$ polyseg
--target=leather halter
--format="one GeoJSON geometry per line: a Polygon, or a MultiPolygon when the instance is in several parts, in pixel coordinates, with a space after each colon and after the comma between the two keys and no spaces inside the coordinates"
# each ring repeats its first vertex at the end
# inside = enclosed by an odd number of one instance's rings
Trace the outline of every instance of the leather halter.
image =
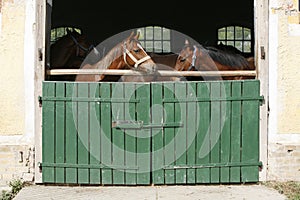
{"type": "Polygon", "coordinates": [[[152,58],[148,55],[147,54],[144,50],[142,46],[138,43],[137,45],[147,56],[144,57],[138,60],[134,57],[130,51],[126,48],[126,40],[123,45],[123,54],[124,62],[129,66],[130,66],[127,61],[126,56],[127,54],[130,57],[135,64],[134,63],[134,67],[136,70],[138,66],[142,63],[149,59],[150,59],[152,58]]]}
{"type": "Polygon", "coordinates": [[[196,55],[197,48],[194,44],[193,46],[194,50],[193,52],[192,59],[191,67],[190,65],[187,71],[190,71],[194,68],[196,71],[195,64],[197,56],[196,55]]]}
{"type": "Polygon", "coordinates": [[[93,45],[90,45],[89,48],[86,48],[82,46],[72,34],[70,35],[73,41],[77,47],[76,54],[77,57],[79,55],[79,51],[80,49],[84,51],[86,54],[90,52],[94,47],[93,45]]]}

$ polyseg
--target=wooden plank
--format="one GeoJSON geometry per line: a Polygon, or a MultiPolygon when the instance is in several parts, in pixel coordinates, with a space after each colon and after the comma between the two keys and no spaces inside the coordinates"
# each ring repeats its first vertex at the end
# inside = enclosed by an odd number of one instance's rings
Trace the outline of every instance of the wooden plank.
{"type": "MultiPolygon", "coordinates": [[[[198,118],[200,126],[197,132],[196,139],[196,164],[198,165],[205,164],[209,163],[210,149],[209,139],[210,131],[210,103],[208,102],[201,102],[197,105],[199,105],[199,111],[198,118]]],[[[210,181],[210,169],[208,168],[198,168],[200,169],[196,169],[196,182],[199,183],[209,183],[210,181]]],[[[205,83],[206,82],[198,82],[197,85],[197,97],[209,98],[210,96],[210,84],[209,82],[205,83]]]]}
{"type": "MultiPolygon", "coordinates": [[[[113,166],[117,166],[113,169],[113,184],[124,184],[125,182],[125,176],[123,167],[125,162],[125,133],[123,129],[118,129],[114,128],[113,130],[112,128],[112,140],[113,144],[112,153],[112,162],[113,166]]],[[[112,119],[113,121],[124,120],[125,114],[125,112],[124,103],[119,103],[113,102],[112,105],[112,119]]],[[[114,83],[112,86],[112,98],[118,98],[122,99],[126,96],[124,96],[125,92],[125,87],[124,83],[123,83],[117,82],[119,83],[114,83]]]]}
{"type": "MultiPolygon", "coordinates": [[[[241,101],[232,101],[231,104],[231,147],[230,145],[231,156],[230,161],[235,163],[239,163],[241,160],[240,161],[241,153],[241,141],[240,143],[241,137],[241,107],[241,101]]],[[[240,176],[241,176],[240,171],[241,167],[237,166],[235,167],[231,167],[230,170],[230,182],[233,183],[238,183],[241,181],[240,176]]],[[[242,89],[242,87],[241,82],[237,82],[236,81],[232,82],[232,97],[236,97],[237,98],[241,97],[242,89]]]]}
{"type": "MultiPolygon", "coordinates": [[[[164,129],[159,128],[157,129],[152,129],[152,164],[153,168],[152,175],[152,179],[154,184],[165,184],[164,171],[162,168],[164,167],[164,151],[163,153],[164,146],[163,139],[164,141],[163,130],[164,129]]],[[[158,124],[163,123],[164,114],[163,101],[162,103],[163,97],[163,87],[162,83],[152,83],[151,86],[151,94],[152,102],[151,117],[152,115],[151,122],[154,124],[158,124]]]]}
{"type": "MultiPolygon", "coordinates": [[[[66,130],[65,147],[66,155],[65,162],[69,164],[76,164],[77,162],[77,130],[75,120],[77,120],[77,103],[68,101],[64,104],[66,104],[66,122],[65,124],[66,128],[65,132],[66,130]]],[[[77,169],[75,168],[70,168],[66,167],[66,183],[70,183],[72,184],[77,183],[78,176],[77,173],[77,169]]],[[[77,84],[73,83],[66,83],[66,97],[76,97],[77,95],[77,84]]]]}
{"type": "MultiPolygon", "coordinates": [[[[125,133],[125,166],[129,168],[130,169],[125,170],[125,184],[128,185],[136,185],[136,178],[137,174],[135,169],[137,164],[136,154],[137,149],[136,145],[137,131],[135,130],[127,129],[125,133]]],[[[136,111],[135,107],[136,107],[135,103],[131,103],[127,102],[129,103],[124,103],[125,113],[124,112],[125,118],[123,119],[127,120],[131,121],[131,120],[135,121],[136,119],[136,111]]],[[[130,98],[136,99],[135,88],[135,84],[133,83],[127,83],[125,89],[124,97],[127,99],[132,99],[130,98]]]]}
{"type": "MultiPolygon", "coordinates": [[[[175,122],[181,121],[184,125],[185,126],[181,127],[175,128],[175,134],[174,138],[175,144],[175,150],[174,152],[177,159],[176,162],[176,166],[183,166],[187,164],[187,157],[186,153],[187,149],[186,143],[187,139],[186,137],[187,135],[186,131],[187,124],[186,117],[187,115],[186,104],[184,101],[183,103],[179,102],[180,103],[175,103],[175,122]]],[[[179,83],[175,83],[174,94],[175,94],[175,98],[186,98],[186,84],[185,84],[181,82],[177,82],[179,83]]],[[[176,184],[183,184],[187,182],[187,169],[176,169],[176,175],[175,173],[176,179],[176,184]]]]}
{"type": "MultiPolygon", "coordinates": [[[[96,165],[99,164],[101,159],[100,156],[100,143],[101,137],[99,128],[100,120],[99,118],[100,114],[100,103],[98,102],[89,102],[89,126],[90,138],[89,136],[90,149],[89,153],[90,157],[90,162],[88,162],[92,165],[96,165]]],[[[101,184],[101,170],[100,168],[98,169],[90,169],[90,179],[89,183],[92,184],[101,184]]],[[[89,86],[89,96],[90,98],[99,97],[100,95],[99,83],[90,83],[89,86]]]]}
{"type": "MultiPolygon", "coordinates": [[[[188,103],[187,104],[186,123],[186,127],[187,153],[187,163],[189,166],[196,165],[196,155],[197,157],[196,148],[196,140],[195,138],[197,130],[199,127],[199,121],[198,123],[199,117],[198,118],[199,111],[196,102],[190,102],[188,103]]],[[[196,91],[197,91],[195,82],[186,82],[187,88],[187,98],[196,98],[196,91]]],[[[187,172],[187,183],[192,184],[192,183],[196,183],[196,169],[188,169],[187,172]]]]}
{"type": "MultiPolygon", "coordinates": [[[[141,185],[150,184],[151,158],[151,129],[141,129],[137,131],[137,164],[139,168],[139,172],[137,175],[137,184],[143,184],[141,185]]],[[[139,100],[140,98],[140,102],[136,104],[136,109],[137,120],[139,121],[143,121],[144,123],[148,123],[151,121],[150,116],[150,90],[150,84],[148,83],[140,83],[142,84],[137,84],[136,95],[139,100]]]]}
{"type": "MultiPolygon", "coordinates": [[[[78,135],[78,147],[77,151],[78,157],[78,164],[89,164],[89,116],[88,109],[89,107],[88,102],[79,102],[77,103],[78,107],[77,125],[78,135]]],[[[89,169],[78,168],[78,183],[81,184],[88,184],[89,182],[89,169]]],[[[78,97],[88,97],[89,95],[89,87],[88,83],[78,83],[78,97]]]]}
{"type": "MultiPolygon", "coordinates": [[[[175,128],[173,127],[167,127],[165,128],[164,129],[164,161],[165,165],[174,165],[175,163],[175,146],[174,142],[175,132],[175,128]]],[[[164,116],[164,122],[168,123],[170,122],[174,122],[175,120],[175,107],[174,103],[164,103],[164,107],[165,111],[164,116]]],[[[174,83],[169,82],[171,83],[165,82],[167,83],[162,83],[164,84],[163,91],[164,98],[174,98],[174,83]]],[[[175,172],[174,168],[169,170],[165,170],[165,184],[175,184],[175,172]]]]}
{"type": "MultiPolygon", "coordinates": [[[[210,138],[210,150],[211,148],[210,161],[212,163],[219,163],[220,161],[220,136],[221,132],[220,127],[220,114],[221,116],[220,107],[220,102],[215,101],[211,101],[211,109],[210,138]]],[[[210,91],[211,89],[211,98],[216,98],[220,97],[221,82],[213,82],[212,81],[210,91]]],[[[216,167],[211,169],[211,183],[219,183],[220,181],[220,168],[216,167]]]]}
{"type": "MultiPolygon", "coordinates": [[[[102,169],[102,184],[111,184],[113,183],[112,176],[112,169],[109,169],[110,166],[112,166],[112,132],[111,125],[112,121],[111,110],[111,103],[107,102],[101,102],[100,105],[100,125],[101,137],[100,148],[101,164],[102,164],[109,168],[102,169]]],[[[111,98],[111,84],[109,83],[100,83],[100,96],[103,98],[111,98]]]]}
{"type": "MultiPolygon", "coordinates": [[[[184,71],[162,70],[158,70],[158,74],[159,72],[161,76],[176,76],[180,77],[185,76],[197,76],[201,77],[218,76],[244,76],[255,77],[256,75],[256,71],[254,70],[243,70],[213,71],[184,71]]],[[[47,70],[47,74],[50,75],[67,75],[88,74],[95,74],[110,75],[133,76],[131,75],[137,76],[141,75],[141,72],[140,72],[133,70],[124,70],[102,69],[50,69],[52,70],[47,70]]],[[[142,75],[147,75],[147,73],[143,74],[143,72],[142,75]]]]}
{"type": "MultiPolygon", "coordinates": [[[[249,162],[258,163],[259,159],[259,106],[260,102],[258,101],[243,101],[242,116],[242,162],[249,162]]],[[[242,167],[241,172],[242,170],[242,182],[258,182],[258,166],[248,166],[246,167],[242,167]]],[[[256,81],[245,81],[243,85],[243,96],[248,97],[259,97],[259,81],[255,80],[256,81]]]]}
{"type": "MultiPolygon", "coordinates": [[[[220,114],[221,120],[221,134],[220,139],[221,143],[220,150],[220,162],[223,163],[230,163],[230,149],[231,145],[230,141],[231,115],[231,102],[229,101],[225,101],[221,102],[221,116],[220,114]]],[[[221,98],[224,97],[224,98],[232,96],[231,95],[231,83],[233,83],[228,81],[221,84],[221,98]]],[[[223,183],[228,183],[230,182],[230,178],[229,167],[222,167],[220,173],[220,182],[223,183]]]]}
{"type": "MultiPolygon", "coordinates": [[[[42,130],[42,162],[45,163],[54,163],[55,161],[55,102],[51,101],[45,101],[44,103],[43,101],[42,118],[42,125],[43,123],[42,130]]],[[[54,183],[55,181],[55,171],[53,167],[43,167],[42,170],[42,181],[45,183],[54,183]]],[[[43,83],[43,97],[54,97],[55,95],[55,82],[46,82],[48,83],[43,83]]]]}
{"type": "MultiPolygon", "coordinates": [[[[55,163],[64,163],[65,161],[65,102],[61,101],[57,101],[59,102],[56,102],[55,111],[55,159],[55,163]]],[[[55,182],[58,183],[65,183],[65,169],[63,168],[56,167],[55,170],[55,182]]],[[[65,95],[65,86],[64,82],[57,82],[56,85],[56,89],[55,93],[56,97],[64,97],[65,95]]]]}

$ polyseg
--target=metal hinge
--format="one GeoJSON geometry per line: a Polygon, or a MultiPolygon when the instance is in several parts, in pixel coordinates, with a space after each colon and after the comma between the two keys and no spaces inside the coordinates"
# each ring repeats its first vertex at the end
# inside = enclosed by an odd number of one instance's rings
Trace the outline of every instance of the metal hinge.
{"type": "Polygon", "coordinates": [[[261,53],[261,59],[263,59],[264,60],[266,56],[266,54],[264,46],[262,46],[260,47],[261,53]]]}
{"type": "Polygon", "coordinates": [[[43,52],[42,48],[39,48],[38,51],[38,55],[39,61],[43,61],[43,52]]]}
{"type": "Polygon", "coordinates": [[[42,107],[42,96],[40,96],[38,97],[39,107],[42,107]]]}

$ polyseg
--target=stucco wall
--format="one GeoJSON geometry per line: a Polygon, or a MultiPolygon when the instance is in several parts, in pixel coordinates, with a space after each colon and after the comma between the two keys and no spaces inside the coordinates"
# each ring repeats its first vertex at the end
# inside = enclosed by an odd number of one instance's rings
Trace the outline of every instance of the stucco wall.
{"type": "MultiPolygon", "coordinates": [[[[278,12],[279,18],[278,23],[279,21],[279,34],[278,61],[278,77],[277,81],[278,95],[278,133],[300,133],[300,67],[300,31],[299,16],[298,12],[294,10],[298,7],[295,0],[292,8],[288,9],[284,9],[278,12]]],[[[270,71],[272,71],[272,66],[270,66],[270,71]]],[[[284,5],[284,0],[281,5],[284,5]]]]}
{"type": "Polygon", "coordinates": [[[34,48],[34,30],[35,2],[31,0],[0,0],[0,64],[1,68],[0,79],[0,166],[0,188],[7,187],[10,181],[21,178],[26,181],[33,181],[33,173],[35,150],[32,124],[34,120],[34,109],[31,105],[33,101],[33,84],[34,54],[32,49],[34,48]]]}
{"type": "Polygon", "coordinates": [[[300,147],[300,74],[299,70],[300,64],[300,25],[298,6],[298,0],[270,0],[270,33],[269,37],[270,55],[269,77],[270,109],[269,116],[268,139],[268,153],[267,180],[281,180],[279,181],[293,180],[300,181],[300,155],[299,153],[300,147]]]}
{"type": "Polygon", "coordinates": [[[0,87],[0,135],[19,135],[24,133],[24,103],[24,62],[23,64],[24,57],[24,32],[25,10],[25,5],[24,0],[2,0],[1,12],[0,45],[0,63],[1,69],[0,78],[1,82],[0,87]]]}

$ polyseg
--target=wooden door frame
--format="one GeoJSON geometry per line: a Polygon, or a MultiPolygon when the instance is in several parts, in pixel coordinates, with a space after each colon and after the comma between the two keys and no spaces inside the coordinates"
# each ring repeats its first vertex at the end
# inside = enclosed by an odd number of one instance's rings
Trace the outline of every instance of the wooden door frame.
{"type": "Polygon", "coordinates": [[[264,102],[260,109],[260,160],[264,164],[259,174],[259,181],[266,181],[267,179],[268,153],[267,148],[268,150],[268,119],[269,97],[269,37],[269,8],[268,10],[269,4],[269,0],[254,0],[254,15],[255,49],[255,61],[257,68],[258,79],[261,81],[260,87],[261,95],[265,96],[264,97],[264,102]]]}
{"type": "Polygon", "coordinates": [[[35,122],[35,170],[35,175],[34,179],[35,183],[42,183],[42,174],[40,169],[39,164],[42,160],[42,111],[40,103],[39,98],[42,94],[42,83],[45,79],[45,66],[47,62],[45,61],[47,51],[46,50],[46,37],[47,33],[46,28],[46,20],[50,19],[52,18],[47,17],[47,10],[52,3],[52,0],[36,0],[36,29],[35,36],[36,40],[35,53],[35,61],[34,66],[35,64],[34,94],[35,122]]]}

